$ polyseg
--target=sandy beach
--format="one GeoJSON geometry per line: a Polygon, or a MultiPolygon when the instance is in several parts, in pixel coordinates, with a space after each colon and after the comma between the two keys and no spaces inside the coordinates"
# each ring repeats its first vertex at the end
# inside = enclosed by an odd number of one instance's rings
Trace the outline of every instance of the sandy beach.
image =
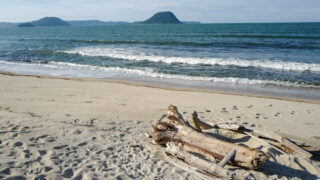
{"type": "MultiPolygon", "coordinates": [[[[275,131],[298,142],[302,142],[314,146],[320,146],[320,102],[302,101],[228,94],[210,92],[192,91],[180,89],[158,88],[125,83],[91,79],[72,79],[53,77],[20,75],[2,72],[0,76],[0,179],[12,178],[21,179],[45,178],[50,179],[141,179],[197,179],[197,177],[156,158],[151,152],[147,145],[151,141],[143,133],[151,131],[150,124],[154,123],[167,113],[167,107],[171,104],[178,106],[180,110],[188,119],[195,109],[198,113],[200,118],[209,124],[218,118],[236,122],[247,127],[255,127],[275,131]]],[[[266,163],[260,170],[250,171],[255,179],[316,179],[320,177],[320,166],[319,159],[308,160],[283,154],[272,161],[277,163],[266,163]]]]}

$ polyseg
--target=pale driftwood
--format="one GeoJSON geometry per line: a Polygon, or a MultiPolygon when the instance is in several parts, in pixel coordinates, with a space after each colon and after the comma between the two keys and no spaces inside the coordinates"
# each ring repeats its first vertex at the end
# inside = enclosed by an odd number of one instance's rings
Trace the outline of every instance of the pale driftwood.
{"type": "Polygon", "coordinates": [[[252,138],[257,139],[255,140],[259,141],[264,144],[264,145],[277,151],[281,154],[286,154],[286,152],[276,146],[275,146],[266,140],[258,138],[257,136],[252,135],[252,133],[246,132],[243,133],[251,137],[252,138]]]}
{"type": "Polygon", "coordinates": [[[192,154],[184,150],[178,146],[173,142],[169,142],[168,144],[167,142],[167,147],[166,152],[182,160],[188,164],[208,173],[212,174],[217,177],[221,178],[230,179],[243,179],[236,176],[235,173],[221,167],[214,163],[207,161],[192,154]]]}
{"type": "Polygon", "coordinates": [[[153,136],[155,141],[161,144],[165,142],[174,142],[183,149],[190,152],[194,152],[200,154],[205,157],[209,159],[215,159],[222,160],[233,148],[237,152],[233,161],[233,165],[239,166],[251,169],[256,169],[263,163],[268,159],[267,155],[263,152],[259,151],[255,149],[251,149],[244,146],[234,144],[211,137],[197,131],[188,124],[183,118],[175,106],[169,106],[168,110],[169,109],[166,127],[165,128],[157,129],[157,124],[154,129],[153,136]]]}
{"type": "Polygon", "coordinates": [[[230,160],[235,156],[236,152],[237,151],[233,149],[233,150],[228,153],[227,156],[224,157],[222,161],[218,164],[218,166],[223,167],[230,161],[228,160],[230,160]]]}
{"type": "Polygon", "coordinates": [[[203,132],[202,131],[200,127],[200,121],[197,115],[196,111],[194,111],[192,115],[192,119],[194,124],[195,129],[199,131],[199,132],[203,132]]]}
{"type": "Polygon", "coordinates": [[[194,167],[193,167],[178,159],[172,156],[168,156],[165,152],[165,150],[163,147],[156,145],[150,144],[152,143],[147,143],[146,146],[146,148],[152,152],[156,158],[158,158],[167,162],[175,167],[176,167],[194,175],[200,179],[205,180],[210,179],[208,180],[212,180],[221,179],[217,177],[214,177],[211,175],[204,172],[201,172],[198,168],[194,167]]]}
{"type": "Polygon", "coordinates": [[[277,141],[289,149],[288,151],[292,150],[294,152],[302,157],[307,158],[311,158],[312,156],[313,155],[302,148],[292,142],[287,138],[282,136],[277,133],[271,131],[263,130],[253,130],[252,134],[256,136],[264,137],[266,138],[273,139],[277,141]]]}
{"type": "Polygon", "coordinates": [[[197,168],[187,164],[180,160],[172,157],[168,157],[165,152],[161,151],[157,151],[154,153],[155,157],[156,157],[165,161],[173,165],[173,166],[183,170],[194,175],[203,180],[217,180],[222,178],[211,176],[210,175],[210,174],[205,173],[198,170],[197,168]]]}
{"type": "MultiPolygon", "coordinates": [[[[262,130],[251,129],[247,129],[240,125],[226,122],[224,122],[220,119],[217,119],[222,122],[218,122],[215,126],[220,129],[230,130],[235,131],[239,131],[243,133],[248,134],[249,131],[251,135],[252,135],[258,138],[261,137],[273,140],[278,142],[270,142],[270,140],[267,144],[271,145],[272,147],[278,151],[283,153],[285,152],[290,153],[294,153],[301,156],[302,157],[307,158],[311,158],[312,154],[308,152],[308,151],[292,142],[291,140],[276,133],[272,131],[262,130]]],[[[201,125],[202,121],[199,120],[201,125]]],[[[212,128],[214,128],[213,125],[212,128]]]]}

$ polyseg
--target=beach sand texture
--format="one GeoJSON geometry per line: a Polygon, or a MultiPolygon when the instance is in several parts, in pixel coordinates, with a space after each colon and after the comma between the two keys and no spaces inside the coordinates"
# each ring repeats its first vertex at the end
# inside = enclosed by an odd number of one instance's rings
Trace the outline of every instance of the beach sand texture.
{"type": "MultiPolygon", "coordinates": [[[[55,78],[17,75],[3,72],[0,76],[0,179],[12,178],[31,179],[35,178],[60,179],[66,178],[75,179],[196,179],[199,178],[156,158],[147,146],[150,140],[145,136],[145,132],[151,133],[150,123],[154,123],[167,113],[167,107],[171,104],[178,106],[180,111],[188,118],[195,109],[198,113],[200,119],[211,124],[218,117],[239,123],[249,127],[263,128],[275,131],[295,140],[315,146],[320,146],[320,104],[313,102],[302,102],[268,98],[190,91],[176,90],[141,86],[97,80],[55,78]]],[[[296,156],[282,155],[271,159],[256,171],[247,171],[252,173],[252,178],[263,179],[316,179],[320,177],[320,166],[319,159],[310,161],[296,156]]],[[[244,170],[237,171],[245,173],[244,170]]]]}

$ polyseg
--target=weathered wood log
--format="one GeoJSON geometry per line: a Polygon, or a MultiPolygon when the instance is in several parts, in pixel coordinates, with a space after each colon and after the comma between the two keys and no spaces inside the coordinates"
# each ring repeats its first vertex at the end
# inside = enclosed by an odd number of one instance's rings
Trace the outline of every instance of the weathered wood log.
{"type": "MultiPolygon", "coordinates": [[[[302,148],[301,148],[297,145],[292,142],[287,138],[282,136],[277,133],[271,131],[263,130],[253,130],[252,134],[256,136],[262,137],[275,140],[279,142],[280,144],[285,146],[284,148],[282,148],[283,150],[287,151],[291,152],[290,151],[291,150],[302,157],[307,158],[311,158],[312,156],[312,154],[308,152],[302,148]],[[289,148],[289,151],[288,149],[286,150],[285,148],[286,147],[289,148]]],[[[280,149],[281,147],[281,146],[279,147],[280,149]]]]}
{"type": "Polygon", "coordinates": [[[275,146],[268,141],[264,139],[260,139],[259,137],[252,135],[252,133],[247,132],[243,132],[243,133],[260,142],[263,143],[264,146],[271,148],[275,150],[279,153],[282,154],[286,154],[286,152],[282,150],[283,149],[276,147],[278,146],[275,146]]]}
{"type": "MultiPolygon", "coordinates": [[[[252,136],[258,137],[257,138],[261,137],[273,140],[278,142],[268,142],[272,147],[278,151],[283,153],[283,151],[289,153],[294,153],[300,156],[308,159],[312,157],[312,154],[303,148],[299,146],[294,143],[289,139],[280,135],[279,134],[272,131],[263,130],[249,129],[243,127],[243,126],[236,124],[230,123],[226,123],[222,121],[218,122],[215,126],[211,126],[212,128],[216,128],[228,130],[237,131],[247,134],[249,131],[252,136]]],[[[200,119],[199,121],[200,127],[203,122],[200,119]]],[[[210,127],[207,128],[210,129],[210,127]]]]}
{"type": "Polygon", "coordinates": [[[173,165],[173,166],[183,170],[196,176],[200,179],[205,180],[213,180],[222,179],[218,177],[215,177],[209,174],[205,174],[204,172],[199,171],[199,169],[190,165],[189,165],[178,159],[170,157],[168,157],[164,151],[157,151],[154,153],[155,157],[156,157],[165,161],[173,165]]]}
{"type": "Polygon", "coordinates": [[[205,180],[211,180],[222,179],[212,175],[205,172],[203,172],[199,169],[190,165],[179,159],[166,153],[165,150],[165,148],[158,146],[150,144],[152,143],[147,143],[146,146],[147,149],[150,150],[155,157],[165,161],[177,168],[181,169],[187,172],[192,174],[200,179],[205,180]]]}
{"type": "Polygon", "coordinates": [[[206,172],[212,174],[217,177],[227,179],[243,179],[245,178],[240,178],[235,175],[235,173],[221,167],[214,163],[207,161],[192,154],[184,150],[178,146],[173,142],[168,142],[167,145],[166,152],[184,161],[188,164],[206,172]]]}
{"type": "Polygon", "coordinates": [[[200,123],[199,125],[200,121],[200,120],[197,115],[196,111],[194,111],[192,115],[192,119],[196,130],[199,130],[197,131],[202,132],[201,128],[200,127],[200,123]]]}
{"type": "Polygon", "coordinates": [[[230,160],[235,156],[236,152],[237,151],[233,149],[233,150],[228,153],[227,156],[224,157],[222,161],[218,164],[218,166],[223,167],[230,161],[228,160],[230,160]]]}
{"type": "Polygon", "coordinates": [[[236,154],[233,162],[233,165],[239,166],[251,169],[257,169],[261,164],[267,160],[268,156],[264,153],[255,149],[251,149],[247,147],[234,144],[214,138],[208,136],[204,134],[197,131],[188,124],[183,118],[175,106],[169,106],[168,116],[167,121],[167,128],[154,129],[153,135],[155,142],[160,142],[164,141],[167,142],[171,141],[174,142],[183,149],[187,151],[197,153],[209,159],[215,159],[222,160],[231,150],[236,149],[236,154]]]}

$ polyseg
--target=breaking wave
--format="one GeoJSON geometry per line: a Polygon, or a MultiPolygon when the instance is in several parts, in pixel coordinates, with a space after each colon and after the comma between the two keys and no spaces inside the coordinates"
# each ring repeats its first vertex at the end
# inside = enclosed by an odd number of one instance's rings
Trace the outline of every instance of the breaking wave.
{"type": "Polygon", "coordinates": [[[26,73],[37,74],[50,75],[72,77],[102,78],[111,78],[116,76],[129,77],[140,77],[149,78],[178,80],[180,83],[180,80],[193,81],[199,81],[211,83],[243,84],[256,85],[270,85],[287,87],[308,88],[319,88],[318,86],[281,81],[263,80],[243,78],[229,77],[210,77],[192,76],[176,74],[168,74],[157,72],[151,68],[147,68],[133,69],[117,67],[105,67],[88,65],[71,63],[65,62],[58,62],[50,61],[46,64],[36,63],[22,63],[12,62],[0,60],[0,70],[16,72],[21,73],[26,73]]]}
{"type": "Polygon", "coordinates": [[[142,53],[137,53],[126,49],[120,48],[96,47],[84,47],[80,48],[76,48],[71,50],[63,51],[63,53],[74,54],[78,54],[82,56],[95,56],[106,57],[116,59],[122,59],[132,61],[141,61],[160,62],[169,64],[178,63],[192,65],[196,65],[200,64],[207,65],[233,66],[244,67],[249,67],[264,68],[280,70],[289,71],[311,71],[316,73],[320,73],[320,64],[313,63],[289,62],[278,60],[249,60],[237,58],[219,58],[205,57],[201,58],[197,57],[178,57],[168,56],[150,55],[142,53]]]}

